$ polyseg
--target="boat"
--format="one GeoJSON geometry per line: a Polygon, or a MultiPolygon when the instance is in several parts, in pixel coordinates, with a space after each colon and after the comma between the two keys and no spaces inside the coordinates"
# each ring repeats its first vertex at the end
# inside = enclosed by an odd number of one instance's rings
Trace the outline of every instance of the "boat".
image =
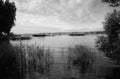
{"type": "Polygon", "coordinates": [[[45,37],[47,35],[43,34],[35,34],[32,36],[37,37],[45,37]]]}
{"type": "Polygon", "coordinates": [[[86,34],[82,33],[80,34],[69,34],[69,36],[84,36],[86,34]]]}

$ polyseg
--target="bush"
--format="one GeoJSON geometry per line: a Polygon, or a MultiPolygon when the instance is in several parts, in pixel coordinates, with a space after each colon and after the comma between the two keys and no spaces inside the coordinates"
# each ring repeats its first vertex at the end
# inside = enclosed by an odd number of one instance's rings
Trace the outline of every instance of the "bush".
{"type": "Polygon", "coordinates": [[[108,37],[101,36],[97,38],[99,39],[96,41],[96,47],[97,47],[99,51],[103,52],[105,55],[118,63],[119,63],[120,59],[120,52],[119,54],[120,50],[120,41],[118,40],[115,41],[111,43],[108,39],[108,37]]]}

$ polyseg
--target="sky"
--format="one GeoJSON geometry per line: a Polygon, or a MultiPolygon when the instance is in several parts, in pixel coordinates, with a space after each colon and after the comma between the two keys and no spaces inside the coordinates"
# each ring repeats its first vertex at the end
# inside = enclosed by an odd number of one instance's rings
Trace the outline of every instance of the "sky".
{"type": "Polygon", "coordinates": [[[103,26],[102,22],[104,21],[105,16],[108,12],[112,11],[112,8],[108,7],[106,4],[101,2],[101,0],[10,0],[15,2],[17,8],[15,25],[12,29],[11,31],[18,34],[27,33],[33,33],[50,32],[65,32],[86,31],[103,30],[103,26]]]}

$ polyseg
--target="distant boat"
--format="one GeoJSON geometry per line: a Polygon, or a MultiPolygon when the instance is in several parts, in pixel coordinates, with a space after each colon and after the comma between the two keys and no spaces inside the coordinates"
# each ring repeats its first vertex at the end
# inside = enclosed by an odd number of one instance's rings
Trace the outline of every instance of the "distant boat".
{"type": "Polygon", "coordinates": [[[37,37],[45,37],[47,35],[43,34],[35,34],[32,36],[37,37]]]}
{"type": "Polygon", "coordinates": [[[86,34],[82,33],[80,34],[69,34],[69,36],[84,36],[86,34]]]}

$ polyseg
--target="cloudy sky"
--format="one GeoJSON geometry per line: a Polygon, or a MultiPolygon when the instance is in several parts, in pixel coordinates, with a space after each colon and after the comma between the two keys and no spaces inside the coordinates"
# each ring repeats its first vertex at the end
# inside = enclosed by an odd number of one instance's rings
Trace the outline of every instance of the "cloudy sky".
{"type": "Polygon", "coordinates": [[[16,26],[12,28],[12,32],[17,33],[32,33],[49,32],[56,32],[73,31],[84,31],[97,30],[101,30],[103,26],[102,23],[107,12],[109,12],[113,9],[110,8],[105,4],[100,1],[102,0],[11,0],[15,2],[17,9],[16,22],[16,26]]]}

